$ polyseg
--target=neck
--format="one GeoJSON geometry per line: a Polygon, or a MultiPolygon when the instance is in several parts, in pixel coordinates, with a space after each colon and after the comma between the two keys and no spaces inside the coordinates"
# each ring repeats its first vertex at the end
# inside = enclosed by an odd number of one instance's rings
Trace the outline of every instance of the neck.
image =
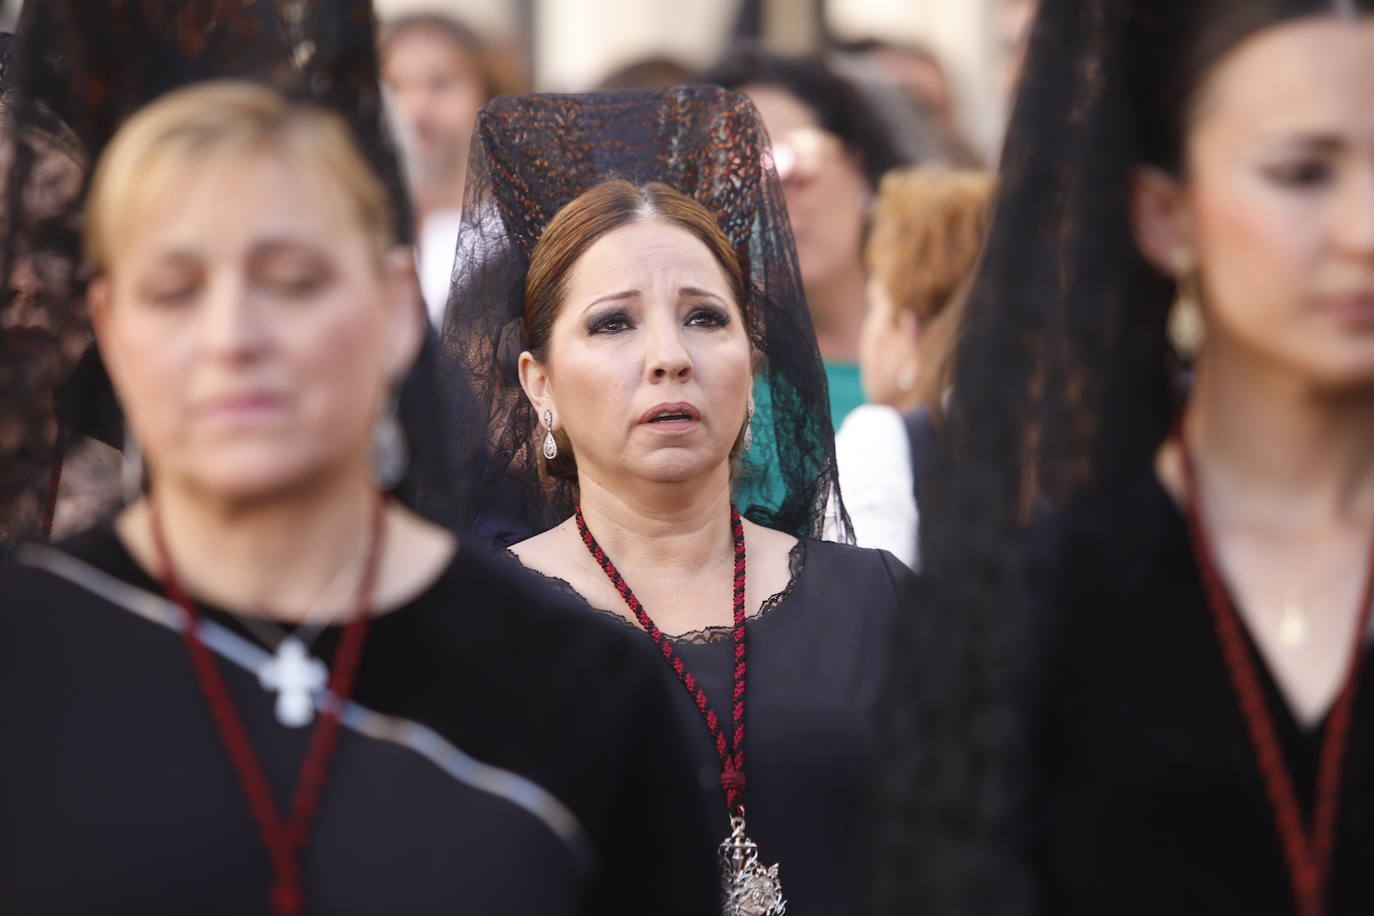
{"type": "MultiPolygon", "coordinates": [[[[356,580],[370,542],[377,495],[364,467],[320,479],[286,494],[248,503],[215,499],[177,480],[154,479],[156,511],[168,552],[181,582],[196,598],[236,611],[274,617],[289,622],[332,620],[351,614],[356,580]]],[[[145,500],[135,505],[120,521],[120,532],[146,568],[164,573],[151,536],[151,505],[145,500]]]]}
{"type": "Polygon", "coordinates": [[[439,211],[461,209],[465,187],[466,168],[459,168],[440,175],[434,175],[416,182],[412,188],[417,226],[421,225],[432,214],[439,211]]]}
{"type": "Polygon", "coordinates": [[[1374,388],[1332,393],[1222,341],[1209,340],[1198,366],[1186,423],[1187,441],[1197,462],[1199,479],[1214,517],[1292,530],[1330,522],[1360,521],[1374,518],[1374,388]]]}
{"type": "Polygon", "coordinates": [[[659,575],[688,577],[715,569],[723,562],[732,561],[734,550],[729,523],[730,499],[728,466],[723,465],[706,480],[691,483],[657,484],[628,490],[607,488],[588,474],[579,475],[582,511],[592,534],[618,567],[626,570],[651,569],[659,575]]]}
{"type": "Polygon", "coordinates": [[[810,284],[805,290],[822,359],[835,362],[857,362],[858,343],[865,310],[866,275],[861,264],[856,261],[847,268],[821,282],[810,284]]]}

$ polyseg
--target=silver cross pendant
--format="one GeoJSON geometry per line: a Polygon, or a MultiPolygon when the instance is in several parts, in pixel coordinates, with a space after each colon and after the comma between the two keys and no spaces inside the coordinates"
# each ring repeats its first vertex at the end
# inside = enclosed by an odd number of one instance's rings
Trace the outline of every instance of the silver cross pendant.
{"type": "Polygon", "coordinates": [[[257,672],[262,688],[278,693],[275,708],[276,718],[284,727],[297,728],[307,725],[314,719],[314,694],[324,689],[328,679],[328,670],[322,662],[309,655],[304,644],[294,636],[287,636],[278,644],[275,654],[260,665],[257,672]]]}

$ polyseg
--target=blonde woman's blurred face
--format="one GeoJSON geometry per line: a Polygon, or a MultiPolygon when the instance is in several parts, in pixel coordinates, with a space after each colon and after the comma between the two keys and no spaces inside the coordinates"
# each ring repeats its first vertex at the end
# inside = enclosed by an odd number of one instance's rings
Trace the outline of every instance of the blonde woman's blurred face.
{"type": "Polygon", "coordinates": [[[871,275],[866,286],[868,307],[861,326],[859,342],[859,361],[862,386],[868,403],[901,406],[915,388],[919,367],[916,315],[909,309],[898,309],[880,278],[871,275]]]}
{"type": "Polygon", "coordinates": [[[751,383],[751,343],[724,272],[705,244],[681,227],[653,218],[626,225],[601,237],[580,257],[569,274],[565,299],[551,330],[546,366],[536,366],[527,356],[522,361],[522,379],[538,410],[551,408],[573,448],[580,476],[591,476],[613,492],[621,481],[679,482],[727,472],[730,455],[744,424],[751,383]]]}
{"type": "Polygon", "coordinates": [[[348,199],[307,170],[266,157],[199,176],[191,169],[130,223],[131,232],[113,242],[107,274],[92,288],[93,315],[100,347],[155,484],[172,477],[208,496],[229,501],[258,499],[338,473],[366,473],[371,434],[390,381],[408,365],[419,337],[419,314],[403,256],[380,254],[348,199]]]}
{"type": "Polygon", "coordinates": [[[1332,388],[1374,384],[1374,104],[1374,17],[1348,18],[1331,15],[1294,21],[1257,34],[1224,58],[1205,88],[1188,142],[1188,178],[1184,187],[1185,241],[1198,257],[1209,340],[1203,351],[1226,348],[1332,388]]]}

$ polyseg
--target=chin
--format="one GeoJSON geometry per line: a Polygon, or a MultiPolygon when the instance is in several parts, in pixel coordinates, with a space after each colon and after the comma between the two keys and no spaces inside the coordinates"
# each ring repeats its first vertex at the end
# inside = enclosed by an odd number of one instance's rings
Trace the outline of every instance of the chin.
{"type": "Polygon", "coordinates": [[[190,475],[198,490],[213,498],[227,502],[259,502],[282,496],[321,478],[324,470],[318,463],[284,458],[269,459],[262,456],[232,460],[226,455],[220,460],[208,462],[190,475]]]}
{"type": "Polygon", "coordinates": [[[658,454],[640,469],[638,476],[657,483],[680,483],[697,479],[709,473],[722,463],[719,459],[707,459],[699,456],[685,455],[670,455],[658,454]]]}

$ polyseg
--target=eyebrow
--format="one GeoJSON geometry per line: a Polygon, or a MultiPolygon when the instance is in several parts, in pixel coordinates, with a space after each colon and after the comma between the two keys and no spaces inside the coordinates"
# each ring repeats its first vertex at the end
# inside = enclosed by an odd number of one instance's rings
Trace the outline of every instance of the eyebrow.
{"type": "Polygon", "coordinates": [[[310,243],[285,237],[270,237],[253,243],[250,248],[248,254],[249,260],[258,260],[284,253],[293,253],[320,254],[318,247],[310,243]]]}
{"type": "Polygon", "coordinates": [[[599,304],[613,302],[618,302],[636,298],[640,295],[640,289],[629,289],[599,297],[586,305],[583,310],[583,314],[599,304]]]}
{"type": "Polygon", "coordinates": [[[1285,135],[1276,135],[1269,138],[1269,144],[1275,147],[1289,149],[1299,149],[1317,152],[1338,152],[1346,147],[1346,141],[1338,135],[1314,132],[1301,134],[1285,135]]]}
{"type": "Polygon", "coordinates": [[[710,298],[722,302],[726,301],[719,294],[703,289],[691,286],[679,288],[679,296],[692,296],[702,298],[710,298]]]}

